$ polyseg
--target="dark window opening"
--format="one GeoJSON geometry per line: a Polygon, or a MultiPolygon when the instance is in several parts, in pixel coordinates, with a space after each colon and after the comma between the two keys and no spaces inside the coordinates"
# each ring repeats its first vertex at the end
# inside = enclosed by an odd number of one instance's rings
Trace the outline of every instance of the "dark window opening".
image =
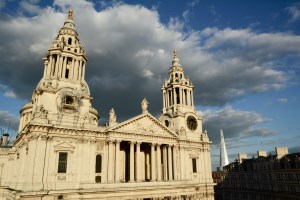
{"type": "Polygon", "coordinates": [[[165,126],[169,127],[169,121],[167,120],[165,120],[165,126]]]}
{"type": "Polygon", "coordinates": [[[95,176],[95,182],[97,183],[101,183],[101,176],[95,176]]]}
{"type": "Polygon", "coordinates": [[[176,88],[175,90],[176,92],[177,104],[180,104],[180,97],[179,92],[179,88],[176,88]]]}
{"type": "Polygon", "coordinates": [[[68,40],[68,44],[71,45],[72,43],[72,38],[69,38],[68,40]]]}
{"type": "Polygon", "coordinates": [[[65,152],[60,152],[59,154],[58,169],[58,173],[66,173],[67,169],[67,160],[68,154],[65,152]]]}
{"type": "Polygon", "coordinates": [[[184,92],[185,100],[185,105],[188,105],[187,94],[187,90],[185,88],[184,92]]]}
{"type": "Polygon", "coordinates": [[[175,77],[178,77],[178,75],[179,74],[175,73],[175,77]]]}
{"type": "Polygon", "coordinates": [[[171,91],[168,92],[169,96],[169,106],[173,105],[172,104],[172,98],[171,91]]]}
{"type": "Polygon", "coordinates": [[[69,75],[69,69],[66,69],[65,78],[68,79],[69,75]]]}
{"type": "Polygon", "coordinates": [[[101,173],[102,169],[102,157],[99,153],[96,157],[96,161],[95,172],[97,173],[101,173]]]}
{"type": "Polygon", "coordinates": [[[66,96],[65,99],[65,104],[73,104],[74,100],[73,97],[69,96],[66,96]]]}
{"type": "Polygon", "coordinates": [[[192,158],[192,161],[193,173],[197,173],[197,167],[196,158],[192,158]]]}
{"type": "Polygon", "coordinates": [[[62,200],[63,199],[63,195],[59,195],[58,198],[58,200],[62,200]]]}

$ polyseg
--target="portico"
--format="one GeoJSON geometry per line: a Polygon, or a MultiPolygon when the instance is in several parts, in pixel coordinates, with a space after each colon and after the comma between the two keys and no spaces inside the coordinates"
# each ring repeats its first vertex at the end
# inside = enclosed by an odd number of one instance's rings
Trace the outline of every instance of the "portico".
{"type": "Polygon", "coordinates": [[[106,167],[107,167],[107,178],[103,176],[103,181],[107,180],[108,183],[129,182],[139,182],[162,181],[170,181],[177,180],[177,170],[175,170],[176,155],[175,150],[176,146],[172,144],[165,144],[146,142],[135,141],[117,140],[111,140],[107,142],[107,153],[110,159],[106,167]]]}

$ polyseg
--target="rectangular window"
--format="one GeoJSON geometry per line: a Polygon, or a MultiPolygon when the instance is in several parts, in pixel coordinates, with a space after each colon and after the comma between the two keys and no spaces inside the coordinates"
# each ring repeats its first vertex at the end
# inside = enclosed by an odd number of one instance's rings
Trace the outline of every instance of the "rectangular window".
{"type": "Polygon", "coordinates": [[[59,154],[58,169],[58,173],[66,173],[67,169],[67,160],[68,154],[65,152],[60,152],[59,154]]]}
{"type": "Polygon", "coordinates": [[[193,173],[197,173],[197,165],[196,160],[197,162],[196,158],[192,158],[192,161],[193,173]]]}

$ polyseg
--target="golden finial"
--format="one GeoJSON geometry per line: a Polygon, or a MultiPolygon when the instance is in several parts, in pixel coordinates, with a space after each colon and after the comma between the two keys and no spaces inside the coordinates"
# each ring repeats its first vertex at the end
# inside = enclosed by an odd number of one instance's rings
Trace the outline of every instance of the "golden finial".
{"type": "Polygon", "coordinates": [[[173,52],[174,54],[174,58],[178,57],[177,56],[177,53],[175,48],[173,52]]]}
{"type": "Polygon", "coordinates": [[[71,8],[68,13],[68,19],[73,19],[73,10],[71,8]]]}

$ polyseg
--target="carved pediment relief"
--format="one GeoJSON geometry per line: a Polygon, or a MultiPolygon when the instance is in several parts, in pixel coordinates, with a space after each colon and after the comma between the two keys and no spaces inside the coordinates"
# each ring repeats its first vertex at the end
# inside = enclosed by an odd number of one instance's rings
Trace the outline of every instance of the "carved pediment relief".
{"type": "Polygon", "coordinates": [[[124,132],[137,134],[148,135],[153,135],[167,137],[176,137],[178,136],[162,124],[155,118],[149,114],[147,113],[148,114],[143,114],[128,120],[124,122],[119,124],[116,126],[111,128],[112,131],[124,132]]]}
{"type": "Polygon", "coordinates": [[[61,142],[63,143],[60,143],[54,146],[54,150],[55,152],[60,151],[68,151],[73,153],[75,148],[75,147],[70,144],[66,142],[61,142]]]}

